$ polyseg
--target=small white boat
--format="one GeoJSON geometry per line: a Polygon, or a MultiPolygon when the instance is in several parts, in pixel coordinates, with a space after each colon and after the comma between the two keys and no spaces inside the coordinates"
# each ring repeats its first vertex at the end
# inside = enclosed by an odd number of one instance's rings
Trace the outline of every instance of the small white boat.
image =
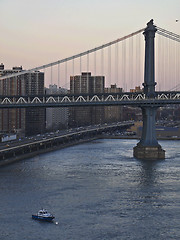
{"type": "Polygon", "coordinates": [[[33,219],[37,220],[48,221],[52,221],[55,217],[51,214],[46,211],[48,210],[42,209],[40,210],[39,210],[37,214],[33,215],[32,216],[33,219]]]}

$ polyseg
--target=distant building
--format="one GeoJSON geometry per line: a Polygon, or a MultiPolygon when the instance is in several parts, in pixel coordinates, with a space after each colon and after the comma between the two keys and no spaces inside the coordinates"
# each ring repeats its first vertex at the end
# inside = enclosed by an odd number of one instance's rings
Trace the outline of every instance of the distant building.
{"type": "Polygon", "coordinates": [[[180,106],[178,105],[173,105],[169,106],[159,107],[157,110],[157,114],[156,116],[157,120],[161,120],[176,121],[180,121],[180,106]]]}
{"type": "Polygon", "coordinates": [[[104,87],[105,77],[103,76],[91,76],[91,72],[82,72],[82,74],[81,75],[71,76],[70,79],[70,92],[74,94],[84,93],[103,93],[104,91],[104,87]]]}
{"type": "MultiPolygon", "coordinates": [[[[180,137],[180,124],[179,122],[175,123],[177,122],[162,121],[158,121],[160,122],[156,123],[156,134],[157,138],[170,138],[179,139],[180,137]],[[168,125],[172,124],[172,126],[168,126],[168,125]]],[[[141,121],[135,121],[133,127],[132,125],[129,129],[129,131],[135,132],[138,138],[140,138],[142,134],[143,123],[142,119],[141,121]]]]}
{"type": "MultiPolygon", "coordinates": [[[[45,128],[45,109],[39,108],[30,108],[26,109],[0,109],[0,131],[8,133],[13,132],[17,132],[19,136],[29,135],[33,135],[39,133],[44,132],[45,128]]],[[[44,94],[44,73],[36,71],[38,72],[32,72],[17,76],[0,80],[0,95],[10,96],[15,95],[20,95],[18,96],[27,95],[35,95],[44,94]]],[[[4,69],[4,64],[1,63],[0,68],[0,76],[5,76],[9,74],[17,73],[23,71],[22,67],[14,67],[11,69],[4,69]]]]}
{"type": "Polygon", "coordinates": [[[123,92],[123,88],[118,88],[116,84],[112,84],[110,88],[105,88],[104,92],[107,93],[122,93],[123,92]]]}
{"type": "Polygon", "coordinates": [[[143,92],[143,89],[140,88],[140,86],[136,86],[134,89],[130,89],[130,92],[137,92],[135,93],[139,92],[143,92]]]}
{"type": "MultiPolygon", "coordinates": [[[[90,94],[103,93],[104,91],[105,77],[103,76],[91,76],[91,72],[84,72],[80,75],[72,76],[70,78],[70,93],[73,94],[81,94],[86,93],[90,94]]],[[[91,107],[72,107],[70,110],[70,117],[69,122],[70,126],[74,127],[81,126],[98,124],[104,122],[104,107],[98,107],[93,106],[91,107]]]]}
{"type": "MultiPolygon", "coordinates": [[[[180,127],[172,127],[162,126],[156,125],[156,134],[157,138],[173,138],[175,139],[180,138],[180,127]]],[[[137,135],[139,138],[142,134],[142,127],[140,126],[137,130],[137,135]]]]}
{"type": "MultiPolygon", "coordinates": [[[[46,111],[46,129],[52,131],[53,131],[60,129],[66,129],[68,126],[68,108],[47,108],[46,111]]],[[[53,94],[65,94],[67,93],[67,89],[61,88],[59,87],[58,89],[57,85],[53,84],[55,85],[50,85],[48,86],[50,87],[45,89],[45,93],[48,95],[53,94]]]]}
{"type": "MultiPolygon", "coordinates": [[[[122,120],[123,116],[123,111],[122,113],[123,107],[121,106],[106,106],[104,107],[105,111],[105,122],[109,123],[112,122],[117,122],[122,120]]],[[[118,88],[115,83],[114,85],[113,83],[110,88],[105,88],[105,93],[122,93],[123,91],[123,89],[122,88],[118,88]]]]}

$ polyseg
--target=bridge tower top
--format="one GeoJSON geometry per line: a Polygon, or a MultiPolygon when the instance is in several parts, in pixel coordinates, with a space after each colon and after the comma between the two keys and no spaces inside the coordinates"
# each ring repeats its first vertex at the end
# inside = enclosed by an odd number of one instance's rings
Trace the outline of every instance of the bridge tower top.
{"type": "Polygon", "coordinates": [[[154,44],[155,32],[157,31],[156,27],[153,23],[153,19],[152,19],[147,23],[147,27],[146,27],[144,32],[143,33],[145,37],[145,63],[144,80],[144,84],[143,82],[144,89],[144,93],[147,94],[148,97],[154,97],[155,95],[155,88],[156,82],[155,82],[154,63],[154,44]]]}

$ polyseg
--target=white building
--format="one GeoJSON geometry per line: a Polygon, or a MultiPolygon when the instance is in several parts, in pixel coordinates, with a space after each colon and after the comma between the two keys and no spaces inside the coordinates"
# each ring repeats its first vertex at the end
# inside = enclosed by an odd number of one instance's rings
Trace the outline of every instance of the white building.
{"type": "MultiPolygon", "coordinates": [[[[46,108],[46,129],[50,131],[54,131],[60,129],[66,129],[68,126],[68,108],[58,108],[54,107],[56,108],[46,108]]],[[[67,93],[67,89],[61,88],[59,87],[58,89],[57,85],[53,84],[55,85],[49,85],[49,88],[46,88],[45,91],[47,95],[54,94],[65,94],[67,93]]]]}

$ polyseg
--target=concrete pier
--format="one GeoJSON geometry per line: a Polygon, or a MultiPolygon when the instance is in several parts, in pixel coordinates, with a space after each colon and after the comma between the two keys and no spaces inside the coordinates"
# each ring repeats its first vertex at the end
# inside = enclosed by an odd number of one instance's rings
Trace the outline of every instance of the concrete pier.
{"type": "Polygon", "coordinates": [[[138,158],[136,159],[149,160],[153,160],[164,159],[165,157],[165,149],[164,151],[160,145],[158,146],[143,146],[139,144],[139,146],[137,143],[137,146],[133,148],[134,152],[134,157],[138,158]]]}

